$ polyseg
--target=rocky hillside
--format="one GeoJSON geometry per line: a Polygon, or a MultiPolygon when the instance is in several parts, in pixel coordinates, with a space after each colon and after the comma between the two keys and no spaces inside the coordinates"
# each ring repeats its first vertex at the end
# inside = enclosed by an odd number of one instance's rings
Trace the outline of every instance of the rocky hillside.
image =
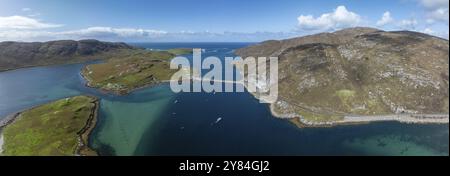
{"type": "Polygon", "coordinates": [[[420,33],[407,31],[400,31],[388,32],[370,28],[352,28],[330,33],[326,33],[279,41],[269,41],[235,51],[237,55],[244,57],[251,56],[279,56],[279,98],[273,109],[277,113],[286,116],[300,115],[309,120],[318,121],[334,121],[345,115],[376,115],[400,113],[425,113],[429,114],[449,112],[449,44],[447,40],[420,33]]]}
{"type": "Polygon", "coordinates": [[[46,65],[68,63],[78,62],[93,59],[99,59],[99,57],[106,57],[114,53],[125,51],[134,48],[124,43],[118,43],[102,42],[95,40],[82,40],[78,41],[68,40],[60,40],[62,41],[39,42],[28,43],[22,42],[0,42],[0,71],[31,66],[46,65]]]}

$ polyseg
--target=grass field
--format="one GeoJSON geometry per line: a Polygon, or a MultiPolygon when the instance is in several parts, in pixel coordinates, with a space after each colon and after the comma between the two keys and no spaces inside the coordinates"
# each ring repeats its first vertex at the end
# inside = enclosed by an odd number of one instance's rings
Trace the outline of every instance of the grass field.
{"type": "Polygon", "coordinates": [[[176,49],[171,49],[167,50],[168,52],[173,54],[175,55],[179,55],[192,54],[193,50],[190,48],[174,48],[176,49]]]}
{"type": "Polygon", "coordinates": [[[82,70],[82,74],[86,79],[90,87],[98,88],[102,90],[119,94],[125,94],[135,89],[148,85],[157,84],[162,81],[169,80],[171,77],[177,70],[170,70],[169,60],[175,56],[175,55],[166,51],[143,51],[128,55],[127,57],[114,58],[104,63],[88,65],[82,70]]]}
{"type": "MultiPolygon", "coordinates": [[[[79,134],[85,132],[91,132],[84,128],[93,121],[91,118],[96,109],[96,98],[84,96],[78,96],[76,97],[63,99],[33,108],[22,112],[13,123],[5,127],[3,131],[4,140],[3,155],[10,156],[51,156],[72,155],[76,154],[79,147],[79,136],[84,134],[79,134]]],[[[81,153],[90,154],[96,153],[92,151],[84,151],[81,153]]]]}

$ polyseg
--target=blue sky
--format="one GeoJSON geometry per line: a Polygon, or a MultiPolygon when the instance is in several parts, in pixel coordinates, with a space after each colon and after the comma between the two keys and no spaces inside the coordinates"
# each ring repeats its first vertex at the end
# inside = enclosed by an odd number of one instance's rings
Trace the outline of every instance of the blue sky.
{"type": "Polygon", "coordinates": [[[448,0],[291,0],[145,0],[66,0],[62,1],[54,0],[0,0],[0,40],[40,41],[60,39],[77,39],[92,38],[113,41],[148,42],[168,42],[189,41],[193,42],[208,41],[244,41],[256,42],[269,39],[280,39],[322,32],[329,32],[348,27],[361,26],[375,27],[386,30],[412,30],[448,38],[448,0]]]}

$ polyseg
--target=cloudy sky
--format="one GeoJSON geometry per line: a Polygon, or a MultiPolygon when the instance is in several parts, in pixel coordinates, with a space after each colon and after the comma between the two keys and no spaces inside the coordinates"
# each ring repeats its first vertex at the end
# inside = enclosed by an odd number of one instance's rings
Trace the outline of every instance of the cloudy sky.
{"type": "Polygon", "coordinates": [[[328,32],[350,27],[361,26],[374,27],[386,30],[409,30],[422,32],[448,39],[449,35],[449,0],[298,0],[169,0],[66,0],[62,1],[52,0],[0,0],[0,41],[42,41],[62,39],[86,39],[91,38],[110,41],[143,42],[206,42],[210,41],[223,42],[256,42],[271,39],[280,39],[311,34],[321,32],[328,32]]]}

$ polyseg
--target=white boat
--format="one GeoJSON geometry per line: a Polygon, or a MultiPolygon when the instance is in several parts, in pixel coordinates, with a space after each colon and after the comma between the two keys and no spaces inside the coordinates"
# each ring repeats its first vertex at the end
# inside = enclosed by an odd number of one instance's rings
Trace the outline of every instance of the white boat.
{"type": "Polygon", "coordinates": [[[219,123],[222,119],[220,116],[215,122],[215,124],[219,123]]]}

